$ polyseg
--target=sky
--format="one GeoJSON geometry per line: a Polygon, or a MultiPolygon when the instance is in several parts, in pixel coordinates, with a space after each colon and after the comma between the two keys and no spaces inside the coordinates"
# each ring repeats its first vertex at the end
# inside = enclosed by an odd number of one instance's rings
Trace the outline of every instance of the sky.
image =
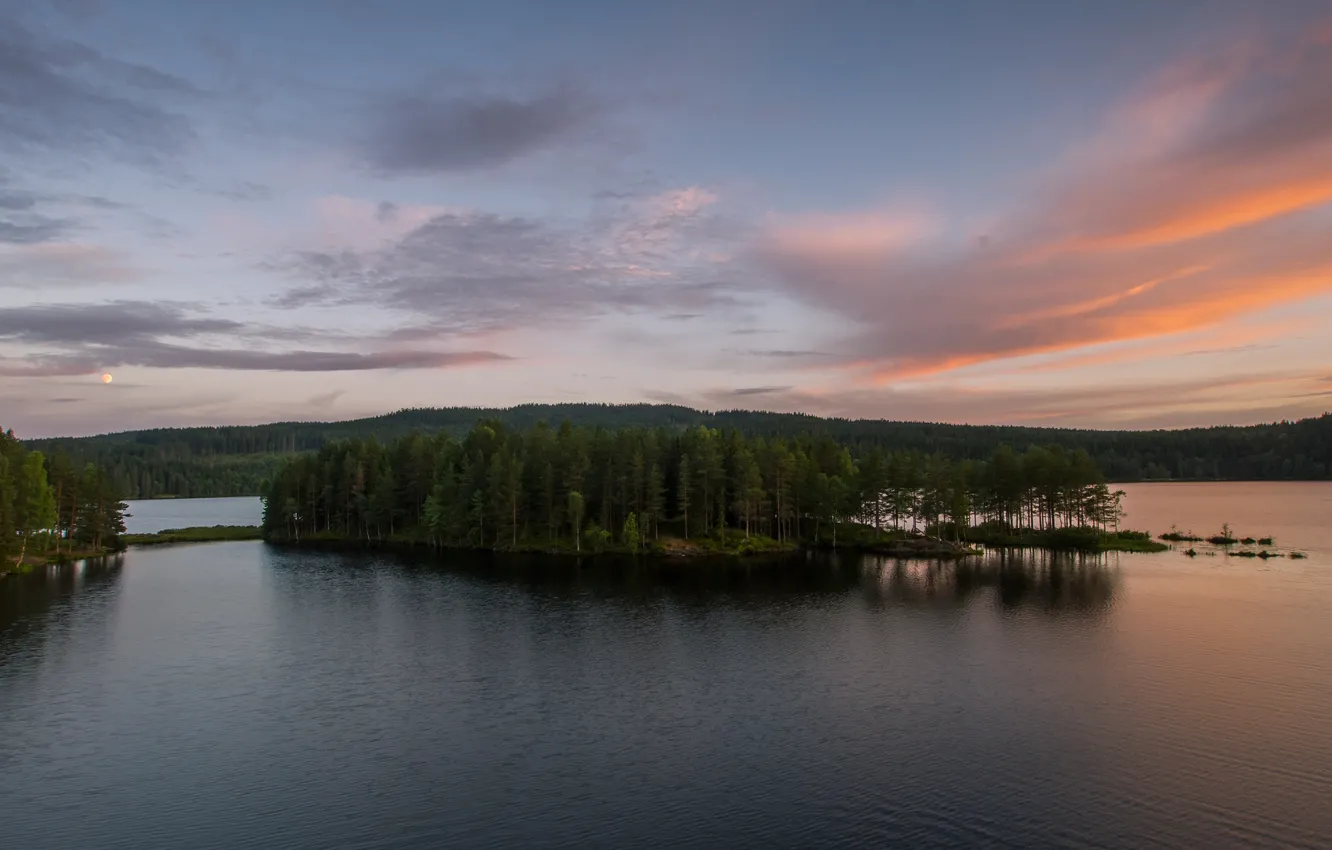
{"type": "Polygon", "coordinates": [[[656,402],[904,420],[1120,428],[1243,424],[1318,415],[1332,408],[1332,9],[1327,0],[1122,0],[1097,4],[1052,0],[708,0],[704,2],[294,0],[205,4],[158,0],[0,0],[0,424],[24,436],[78,435],[146,427],[346,419],[410,407],[568,402],[656,402]]]}

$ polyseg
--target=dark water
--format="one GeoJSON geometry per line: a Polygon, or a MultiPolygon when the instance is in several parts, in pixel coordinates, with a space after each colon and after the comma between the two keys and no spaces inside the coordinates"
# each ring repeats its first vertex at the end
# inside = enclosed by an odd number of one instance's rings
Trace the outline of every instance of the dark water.
{"type": "MultiPolygon", "coordinates": [[[[1229,523],[1246,529],[1270,512],[1290,524],[1278,535],[1309,550],[1309,560],[1258,562],[1168,554],[1099,557],[995,556],[962,571],[929,563],[819,558],[730,574],[677,563],[666,569],[457,555],[443,560],[277,550],[246,542],[136,550],[119,561],[0,582],[0,795],[6,848],[825,847],[1332,847],[1332,548],[1324,511],[1307,528],[1270,503],[1327,506],[1332,488],[1253,490],[1230,484],[1229,523]]],[[[1184,525],[1190,501],[1164,484],[1131,493],[1129,507],[1184,525]]]]}

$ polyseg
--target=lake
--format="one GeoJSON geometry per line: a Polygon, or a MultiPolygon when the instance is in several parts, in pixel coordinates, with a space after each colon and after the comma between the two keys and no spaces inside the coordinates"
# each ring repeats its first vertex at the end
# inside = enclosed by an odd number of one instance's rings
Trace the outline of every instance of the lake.
{"type": "MultiPolygon", "coordinates": [[[[1205,554],[1069,556],[994,552],[963,567],[856,557],[800,557],[773,567],[726,572],[691,563],[584,562],[460,553],[438,557],[295,551],[246,542],[134,549],[119,559],[0,580],[0,785],[6,846],[129,848],[806,848],[811,847],[1330,848],[1332,831],[1332,483],[1128,485],[1126,527],[1211,533],[1222,524],[1308,553],[1308,559],[1260,561],[1205,554]]],[[[257,522],[254,499],[135,503],[135,527],[257,522]]]]}
{"type": "Polygon", "coordinates": [[[262,520],[262,501],[256,497],[135,500],[127,502],[126,528],[128,533],[155,533],[168,529],[205,525],[259,525],[262,520]]]}

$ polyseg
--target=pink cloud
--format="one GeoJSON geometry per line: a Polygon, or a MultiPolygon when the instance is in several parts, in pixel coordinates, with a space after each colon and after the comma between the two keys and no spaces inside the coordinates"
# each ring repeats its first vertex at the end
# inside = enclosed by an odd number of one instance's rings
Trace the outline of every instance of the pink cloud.
{"type": "Polygon", "coordinates": [[[647,203],[648,208],[654,210],[661,216],[686,216],[693,215],[717,203],[720,197],[714,192],[703,187],[692,186],[684,188],[666,191],[656,195],[649,199],[647,203]]]}
{"type": "Polygon", "coordinates": [[[776,219],[770,228],[768,250],[778,254],[789,253],[798,257],[873,257],[891,254],[917,243],[933,230],[924,215],[899,214],[877,211],[864,211],[845,214],[814,214],[776,219]]]}
{"type": "Polygon", "coordinates": [[[146,276],[146,272],[132,263],[126,254],[118,250],[96,245],[50,242],[14,247],[0,251],[0,288],[6,286],[43,287],[53,285],[87,285],[136,282],[146,276]]]}
{"type": "Polygon", "coordinates": [[[814,216],[801,226],[773,225],[759,255],[793,296],[843,315],[862,329],[850,341],[845,358],[887,381],[1011,357],[1064,351],[1121,340],[1144,339],[1207,327],[1242,315],[1332,291],[1332,242],[1324,209],[1332,203],[1332,44],[1306,37],[1293,47],[1274,46],[1252,56],[1241,52],[1157,78],[1164,92],[1117,113],[1130,131],[1150,135],[1150,144],[1127,147],[1128,155],[1081,158],[1025,207],[1008,215],[987,241],[936,240],[918,223],[887,215],[814,216]]]}

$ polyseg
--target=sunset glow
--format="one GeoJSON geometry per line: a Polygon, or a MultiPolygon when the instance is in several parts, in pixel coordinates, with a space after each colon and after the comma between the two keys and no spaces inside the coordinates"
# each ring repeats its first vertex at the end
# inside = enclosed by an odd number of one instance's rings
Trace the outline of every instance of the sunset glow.
{"type": "Polygon", "coordinates": [[[43,435],[179,424],[347,418],[418,406],[661,401],[712,409],[746,407],[862,417],[1132,427],[1241,423],[1322,414],[1332,399],[1332,39],[1332,23],[1320,3],[1246,4],[1238,1],[1150,8],[1084,4],[978,11],[963,32],[941,3],[823,15],[814,7],[742,3],[703,22],[661,3],[565,14],[521,1],[473,14],[442,8],[395,14],[292,2],[258,27],[219,8],[134,2],[86,11],[55,3],[0,12],[0,51],[24,60],[0,66],[0,89],[31,93],[0,110],[0,402],[20,432],[43,435]],[[129,38],[150,20],[157,38],[129,38]]]}

